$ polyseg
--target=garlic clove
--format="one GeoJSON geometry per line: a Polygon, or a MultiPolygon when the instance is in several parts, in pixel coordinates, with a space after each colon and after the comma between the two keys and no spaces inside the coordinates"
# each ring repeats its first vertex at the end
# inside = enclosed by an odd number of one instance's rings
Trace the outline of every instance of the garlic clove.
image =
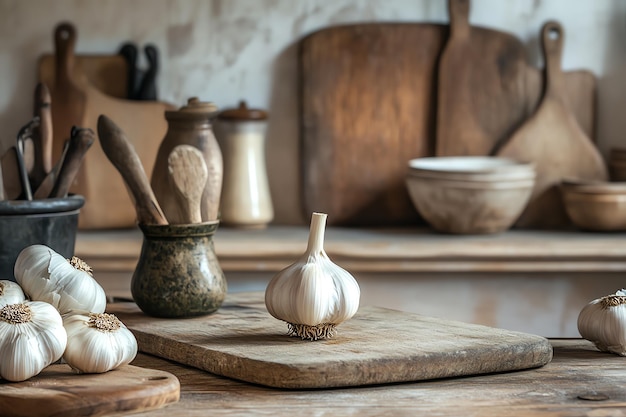
{"type": "Polygon", "coordinates": [[[63,321],[68,337],[67,347],[63,356],[64,360],[78,373],[100,373],[107,372],[129,363],[135,358],[138,348],[135,337],[115,315],[106,313],[87,313],[85,314],[75,314],[64,317],[63,321]]]}
{"type": "Polygon", "coordinates": [[[580,312],[577,323],[579,331],[582,337],[594,343],[599,350],[607,352],[611,352],[622,356],[626,356],[626,290],[621,290],[613,294],[596,299],[587,304],[580,312]]]}
{"type": "Polygon", "coordinates": [[[21,287],[16,283],[12,281],[6,280],[0,280],[0,308],[10,304],[16,304],[21,303],[27,299],[21,287]]]}
{"type": "Polygon", "coordinates": [[[298,261],[279,272],[269,283],[265,293],[265,302],[268,312],[273,316],[288,323],[288,334],[311,340],[330,338],[336,334],[336,326],[352,317],[358,310],[360,298],[360,289],[358,283],[351,274],[332,262],[325,252],[323,246],[327,214],[313,212],[307,249],[298,261]]]}
{"type": "Polygon", "coordinates": [[[67,344],[67,335],[60,314],[54,307],[47,303],[36,301],[26,301],[22,303],[6,305],[0,309],[0,376],[7,380],[16,382],[26,380],[38,374],[46,367],[61,358],[67,344]]]}
{"type": "Polygon", "coordinates": [[[104,312],[106,305],[106,296],[104,290],[92,276],[90,267],[84,262],[78,258],[74,257],[69,261],[46,245],[32,245],[22,250],[18,256],[14,268],[15,278],[27,295],[33,300],[48,302],[60,311],[62,315],[75,311],[81,311],[104,312]]]}

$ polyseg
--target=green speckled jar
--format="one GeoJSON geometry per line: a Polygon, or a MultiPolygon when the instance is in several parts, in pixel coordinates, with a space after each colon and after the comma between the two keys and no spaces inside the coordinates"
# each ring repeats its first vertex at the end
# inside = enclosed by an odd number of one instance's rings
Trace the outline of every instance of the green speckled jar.
{"type": "Polygon", "coordinates": [[[191,317],[213,313],[222,305],[227,291],[227,283],[214,251],[213,236],[218,226],[219,221],[196,224],[176,225],[140,225],[144,237],[140,257],[131,282],[131,293],[136,303],[144,313],[155,317],[174,318],[191,317]]]}

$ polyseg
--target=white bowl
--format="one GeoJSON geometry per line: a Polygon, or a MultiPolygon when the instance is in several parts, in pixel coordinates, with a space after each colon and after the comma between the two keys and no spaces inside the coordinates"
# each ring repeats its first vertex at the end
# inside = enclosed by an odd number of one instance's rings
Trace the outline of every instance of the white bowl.
{"type": "Polygon", "coordinates": [[[464,157],[430,157],[413,159],[409,161],[409,174],[421,176],[427,178],[443,178],[459,180],[476,181],[492,181],[522,179],[530,179],[535,177],[535,170],[533,164],[521,163],[511,159],[496,157],[466,156],[464,157]]]}

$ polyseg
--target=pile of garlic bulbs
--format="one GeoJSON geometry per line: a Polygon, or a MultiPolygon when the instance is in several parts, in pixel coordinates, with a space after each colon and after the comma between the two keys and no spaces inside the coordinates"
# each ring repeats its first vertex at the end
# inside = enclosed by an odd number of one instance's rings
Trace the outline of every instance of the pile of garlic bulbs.
{"type": "Polygon", "coordinates": [[[15,263],[14,272],[16,282],[0,279],[0,377],[10,381],[24,381],[38,374],[46,367],[62,358],[76,373],[102,373],[131,362],[137,354],[137,343],[133,334],[114,315],[105,313],[106,297],[103,289],[91,275],[91,268],[75,256],[69,261],[45,245],[32,245],[22,250],[15,263]]]}

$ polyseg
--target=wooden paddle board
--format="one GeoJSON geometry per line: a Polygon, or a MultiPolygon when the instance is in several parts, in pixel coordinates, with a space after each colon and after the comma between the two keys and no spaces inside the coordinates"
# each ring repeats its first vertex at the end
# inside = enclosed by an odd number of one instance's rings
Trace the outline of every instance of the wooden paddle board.
{"type": "Polygon", "coordinates": [[[108,310],[118,316],[136,336],[141,351],[231,378],[273,387],[294,389],[354,386],[424,380],[518,370],[543,366],[551,360],[553,350],[547,339],[539,336],[373,307],[362,307],[352,319],[338,326],[338,333],[334,339],[313,341],[287,336],[287,324],[270,316],[265,307],[262,293],[230,294],[223,305],[215,314],[189,319],[156,319],[143,314],[134,303],[120,303],[107,306],[108,310]]]}
{"type": "Polygon", "coordinates": [[[404,181],[408,159],[433,155],[435,132],[436,67],[447,35],[447,26],[431,24],[378,23],[337,26],[321,30],[306,37],[300,43],[302,178],[303,200],[306,217],[313,211],[327,212],[329,224],[366,225],[415,224],[421,221],[409,198],[404,181]]]}
{"type": "Polygon", "coordinates": [[[599,152],[589,138],[585,135],[580,126],[563,100],[564,90],[560,61],[564,39],[563,29],[558,22],[552,21],[545,24],[542,30],[542,39],[546,64],[546,89],[540,105],[535,114],[506,141],[503,146],[496,150],[497,155],[534,163],[537,171],[536,183],[528,205],[517,222],[517,227],[551,229],[564,227],[569,224],[557,186],[563,178],[586,180],[606,180],[608,176],[607,168],[599,152]]]}
{"type": "Polygon", "coordinates": [[[75,374],[67,364],[56,364],[48,367],[35,377],[23,382],[11,382],[0,380],[0,414],[4,416],[19,417],[42,417],[63,416],[67,417],[98,416],[121,412],[135,412],[159,408],[179,400],[180,386],[178,379],[170,373],[127,365],[103,374],[75,374]]]}

